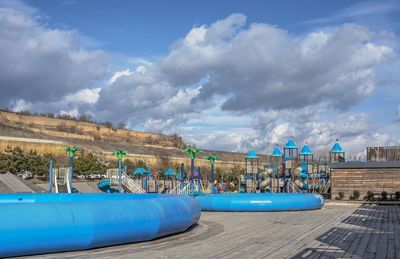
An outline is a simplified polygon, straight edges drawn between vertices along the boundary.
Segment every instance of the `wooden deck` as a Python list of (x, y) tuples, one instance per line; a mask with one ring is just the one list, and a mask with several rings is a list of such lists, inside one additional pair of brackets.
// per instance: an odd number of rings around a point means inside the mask
[(109, 247), (85, 251), (40, 255), (35, 258), (170, 258), (312, 258), (400, 258), (400, 206), (354, 205), (343, 205), (327, 204), (323, 209), (314, 211), (295, 212), (259, 213), (236, 213), (208, 212), (202, 213), (200, 224), (185, 233), (147, 242)]

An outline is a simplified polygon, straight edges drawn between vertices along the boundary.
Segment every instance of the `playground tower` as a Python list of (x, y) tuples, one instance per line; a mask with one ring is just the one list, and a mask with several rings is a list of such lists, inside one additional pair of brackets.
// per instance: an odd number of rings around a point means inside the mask
[[(247, 190), (250, 186), (250, 192), (254, 192), (256, 188), (256, 183), (258, 174), (259, 158), (253, 149), (250, 149), (247, 156), (245, 158), (245, 175), (246, 183)], [(251, 182), (251, 184), (248, 183)]]
[(345, 152), (339, 143), (339, 141), (337, 138), (336, 141), (331, 150), (330, 153), (329, 158), (330, 156), (330, 163), (343, 162), (345, 162)]
[(277, 166), (282, 164), (282, 153), (279, 148), (277, 144), (276, 144), (272, 153), (270, 157), (270, 165), (273, 166)]

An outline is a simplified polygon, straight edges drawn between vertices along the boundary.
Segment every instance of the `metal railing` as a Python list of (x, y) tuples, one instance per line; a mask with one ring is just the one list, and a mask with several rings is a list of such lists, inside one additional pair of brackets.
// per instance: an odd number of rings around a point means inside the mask
[(289, 190), (291, 189), (293, 193), (303, 193), (303, 192), (293, 181), (289, 181), (287, 184), (289, 185)]
[(121, 182), (127, 189), (133, 193), (146, 193), (146, 191), (138, 184), (124, 172), (122, 172), (122, 177)]
[(184, 186), (181, 190), (181, 185), (180, 183), (175, 186), (169, 193), (172, 194), (180, 194), (191, 195), (191, 183), (189, 182), (184, 182)]

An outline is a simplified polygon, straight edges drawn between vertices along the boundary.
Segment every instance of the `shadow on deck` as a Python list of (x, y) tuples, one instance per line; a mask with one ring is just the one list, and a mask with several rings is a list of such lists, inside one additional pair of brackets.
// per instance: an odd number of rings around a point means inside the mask
[(291, 258), (350, 258), (400, 258), (400, 229), (400, 206), (396, 205), (390, 206), (380, 206), (364, 204), (341, 222), (338, 226), (330, 229), (318, 237), (317, 236), (315, 244), (303, 249)]

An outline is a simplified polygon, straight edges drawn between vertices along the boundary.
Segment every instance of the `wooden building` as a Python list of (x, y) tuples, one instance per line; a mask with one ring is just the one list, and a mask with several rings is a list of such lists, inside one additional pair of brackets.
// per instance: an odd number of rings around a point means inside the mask
[(331, 181), (331, 194), (332, 200), (339, 196), (339, 192), (344, 192), (344, 199), (349, 199), (355, 189), (360, 192), (360, 198), (366, 196), (368, 191), (372, 191), (374, 193), (380, 193), (384, 191), (388, 193), (395, 193), (396, 191), (400, 191), (400, 161), (393, 161), (391, 162), (355, 162), (333, 163), (330, 164)]

